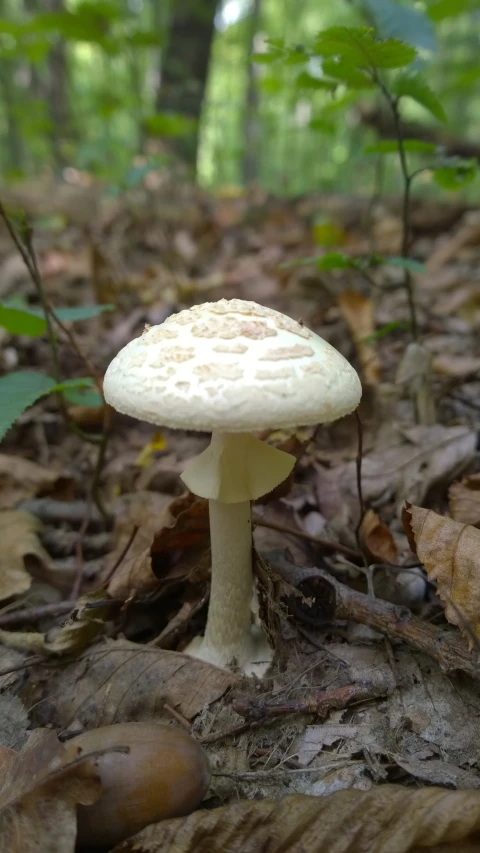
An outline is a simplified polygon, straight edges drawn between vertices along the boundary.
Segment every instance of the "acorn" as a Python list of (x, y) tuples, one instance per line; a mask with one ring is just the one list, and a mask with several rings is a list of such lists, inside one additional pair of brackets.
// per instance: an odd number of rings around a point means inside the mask
[(93, 805), (77, 805), (77, 843), (80, 849), (108, 849), (138, 832), (146, 826), (164, 819), (187, 815), (197, 807), (207, 791), (210, 781), (210, 771), (207, 758), (201, 746), (184, 730), (158, 723), (129, 722), (100, 728), (86, 732), (65, 743), (65, 758), (68, 763), (81, 756), (115, 747), (127, 747), (129, 752), (107, 752), (95, 758), (95, 764), (104, 791)]

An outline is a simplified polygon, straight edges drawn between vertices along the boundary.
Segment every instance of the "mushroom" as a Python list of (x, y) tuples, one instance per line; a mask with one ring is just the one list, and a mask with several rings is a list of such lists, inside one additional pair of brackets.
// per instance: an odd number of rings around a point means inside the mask
[(167, 318), (163, 324), (146, 328), (143, 334), (123, 348), (110, 364), (104, 379), (105, 400), (120, 412), (164, 427), (213, 433), (210, 444), (181, 475), (184, 482), (193, 493), (209, 500), (211, 547), (211, 591), (205, 636), (192, 641), (186, 652), (223, 668), (234, 663), (247, 674), (264, 675), (274, 655), (258, 619), (251, 618), (256, 606), (252, 562), (251, 502), (268, 493), (289, 475), (296, 458), (257, 439), (251, 432), (331, 422), (355, 410), (362, 394), (358, 374), (338, 351), (303, 325), (278, 312), (250, 301), (223, 299), (217, 302), (198, 305)]

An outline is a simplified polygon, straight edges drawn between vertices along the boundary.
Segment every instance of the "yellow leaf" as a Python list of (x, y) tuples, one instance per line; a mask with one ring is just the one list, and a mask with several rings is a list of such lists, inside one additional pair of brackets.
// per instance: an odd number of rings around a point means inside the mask
[(154, 453), (166, 449), (167, 443), (162, 433), (158, 432), (154, 434), (151, 440), (142, 450), (135, 461), (135, 465), (138, 467), (147, 467), (151, 466), (154, 460)]

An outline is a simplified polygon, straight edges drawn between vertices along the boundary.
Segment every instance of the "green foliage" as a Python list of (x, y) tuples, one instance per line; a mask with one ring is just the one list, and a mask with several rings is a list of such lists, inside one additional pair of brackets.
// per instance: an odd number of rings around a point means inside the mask
[(33, 371), (23, 370), (12, 373), (0, 378), (0, 395), (2, 402), (0, 413), (0, 441), (12, 425), (25, 410), (43, 396), (53, 392), (63, 392), (72, 393), (75, 389), (86, 388), (91, 388), (93, 381), (89, 378), (84, 378), (69, 380), (59, 383), (50, 377)]
[(356, 88), (371, 88), (376, 85), (370, 74), (352, 64), (343, 58), (338, 57), (324, 59), (322, 65), (324, 73), (349, 86)]
[(336, 88), (336, 83), (312, 75), (305, 71), (303, 71), (297, 78), (295, 82), (296, 89), (307, 90), (321, 90), (333, 92)]
[(372, 29), (364, 27), (332, 27), (318, 34), (313, 49), (314, 54), (325, 57), (340, 57), (347, 63), (361, 68), (382, 69), (393, 69), (408, 66), (416, 58), (416, 50), (398, 39), (379, 40)]
[(183, 136), (191, 132), (194, 125), (193, 121), (180, 113), (156, 113), (144, 119), (144, 128), (151, 136), (168, 137), (176, 137)]
[(439, 100), (423, 77), (422, 75), (405, 72), (397, 76), (393, 82), (391, 88), (392, 93), (399, 98), (407, 96), (411, 98), (430, 112), (435, 117), (441, 121), (446, 122), (447, 118), (443, 107)]
[(432, 21), (437, 22), (441, 21), (447, 18), (456, 17), (464, 12), (475, 9), (474, 1), (470, 0), (437, 0), (427, 7), (427, 13)]
[[(373, 144), (363, 147), (363, 153), (368, 154), (398, 154), (399, 145), (397, 140), (381, 140)], [(410, 153), (429, 154), (435, 154), (438, 147), (434, 144), (415, 139), (404, 139), (403, 144), (404, 150)]]
[(362, 343), (373, 343), (396, 331), (402, 331), (410, 329), (410, 323), (406, 321), (393, 321), (387, 324), (386, 324), (371, 334), (362, 339)]
[(15, 307), (4, 302), (0, 302), (0, 325), (7, 330), (10, 334), (23, 335), (32, 337), (36, 337), (40, 336), (44, 333), (46, 324), (44, 318), (21, 308)]
[(460, 157), (445, 158), (435, 169), (433, 173), (435, 182), (445, 190), (456, 191), (472, 183), (475, 179), (478, 169), (478, 162), (474, 159), (464, 159)]
[(437, 44), (431, 20), (420, 10), (411, 6), (402, 5), (392, 0), (362, 0), (362, 4), (372, 18), (379, 35), (384, 38), (398, 38), (416, 47), (432, 51), (436, 50)]
[[(45, 333), (46, 329), (45, 315), (42, 309), (35, 306), (26, 305), (23, 300), (14, 298), (0, 302), (0, 323), (9, 333), (33, 337), (37, 337)], [(55, 309), (54, 313), (61, 322), (78, 322), (93, 318), (106, 311), (114, 310), (114, 305), (87, 305), (83, 306), (68, 307)]]

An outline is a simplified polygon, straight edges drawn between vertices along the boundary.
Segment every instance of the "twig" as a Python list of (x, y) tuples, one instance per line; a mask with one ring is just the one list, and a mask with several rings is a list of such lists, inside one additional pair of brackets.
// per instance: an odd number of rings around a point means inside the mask
[(324, 718), (333, 710), (343, 710), (352, 702), (364, 701), (385, 695), (387, 691), (386, 687), (381, 688), (369, 682), (361, 682), (332, 690), (315, 693), (307, 699), (291, 700), (280, 702), (269, 701), (262, 697), (245, 697), (236, 699), (231, 707), (242, 717), (256, 721), (278, 716), (294, 713), (309, 713)]
[(288, 525), (279, 524), (254, 516), (253, 520), (254, 526), (261, 526), (303, 539), (319, 546), (330, 552), (339, 552), (352, 559), (357, 561), (362, 559), (361, 552), (349, 547), (322, 537), (312, 535)]
[(125, 545), (125, 546), (107, 575), (102, 581), (98, 589), (104, 588), (110, 580), (118, 567), (122, 563), (128, 552), (136, 536), (139, 529), (139, 525), (135, 525), (132, 530), (130, 535)]
[(288, 604), (295, 617), (311, 626), (314, 622), (314, 615), (320, 604), (328, 597), (331, 602), (331, 619), (347, 620), (363, 624), (392, 638), (399, 639), (436, 660), (445, 672), (463, 671), (476, 678), (480, 677), (480, 668), (476, 655), (472, 654), (461, 637), (452, 630), (434, 626), (415, 617), (407, 607), (397, 605), (353, 590), (338, 581), (322, 569), (317, 568), (303, 569), (283, 560), (270, 566), (285, 581), (302, 593), (303, 599), (293, 593)]
[(0, 614), (0, 628), (8, 628), (20, 625), (33, 623), (38, 621), (45, 617), (61, 615), (68, 613), (75, 607), (75, 600), (66, 600), (36, 607), (26, 608), (2, 614)]
[(357, 428), (358, 443), (356, 459), (356, 480), (360, 514), (359, 521), (356, 528), (356, 534), (357, 544), (360, 551), (362, 551), (360, 539), (360, 530), (365, 513), (365, 508), (363, 496), (362, 481), (363, 440), (363, 426), (357, 409), (354, 411)]

